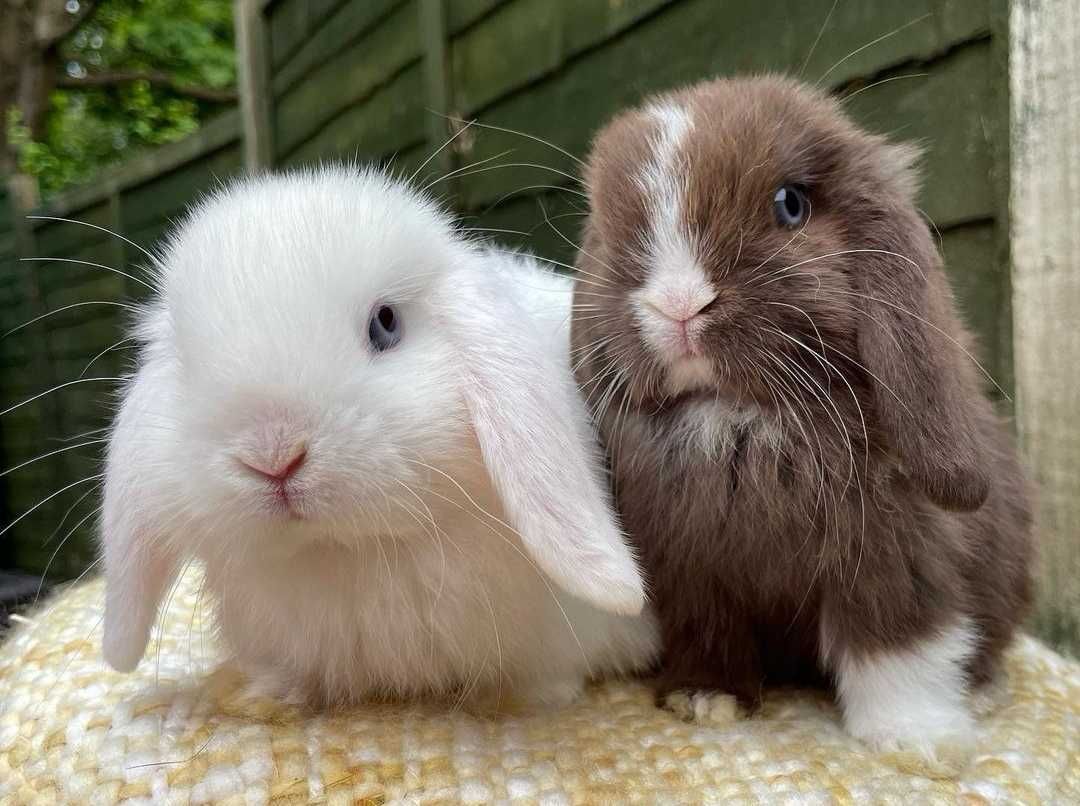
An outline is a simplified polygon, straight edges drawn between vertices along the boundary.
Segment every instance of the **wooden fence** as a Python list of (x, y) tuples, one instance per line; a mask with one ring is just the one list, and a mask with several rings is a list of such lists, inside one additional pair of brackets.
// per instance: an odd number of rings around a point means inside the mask
[[(60, 578), (75, 576), (93, 560), (95, 513), (100, 502), (95, 477), (100, 472), (101, 432), (111, 415), (115, 382), (109, 380), (123, 372), (130, 357), (121, 343), (128, 307), (147, 292), (139, 283), (99, 266), (120, 269), (137, 278), (147, 261), (138, 248), (152, 248), (192, 199), (212, 186), (217, 179), (241, 171), (243, 160), (239, 112), (232, 110), (181, 143), (148, 154), (106, 174), (92, 186), (69, 193), (34, 215), (72, 219), (84, 225), (51, 220), (4, 216), (0, 233), (0, 328), (4, 333), (49, 311), (62, 311), (0, 339), (0, 400), (4, 409), (61, 383), (72, 384), (0, 417), (4, 469), (12, 468), (43, 454), (53, 454), (0, 478), (5, 525), (21, 517), (0, 540), (0, 564)], [(17, 253), (30, 258), (49, 257), (49, 261), (19, 261)], [(106, 230), (123, 234), (132, 244), (111, 236)]]
[[(1007, 0), (853, 0), (769, 3), (726, 0), (240, 0), (237, 11), (244, 107), (209, 124), (197, 136), (102, 177), (94, 187), (64, 196), (45, 212), (107, 227), (150, 247), (189, 201), (219, 178), (247, 168), (296, 166), (333, 158), (382, 162), (409, 174), (466, 118), (529, 133), (583, 156), (596, 129), (619, 108), (651, 92), (714, 75), (781, 69), (820, 82), (845, 97), (845, 107), (872, 129), (924, 144), (926, 181), (920, 205), (940, 231), (941, 245), (967, 317), (981, 337), (986, 366), (1006, 390), (1012, 391), (1014, 342), (1009, 235), (1010, 168), (1009, 7)], [(550, 147), (517, 135), (473, 127), (426, 169), (433, 179), (450, 174), (435, 186), (473, 226), (526, 232), (498, 237), (568, 263), (584, 203), (566, 174), (577, 173), (575, 162)], [(78, 376), (92, 357), (119, 340), (123, 308), (98, 304), (77, 307), (0, 341), (3, 376), (0, 400), (11, 403)], [(78, 480), (97, 472), (97, 444), (52, 456), (0, 479), (8, 522), (56, 490), (75, 484), (27, 516), (0, 543), (0, 560), (43, 571), (58, 541), (44, 542), (66, 511), (94, 484)], [(139, 286), (99, 268), (54, 262), (13, 264), (8, 258), (0, 283), (0, 325), (5, 330), (48, 310), (92, 300), (112, 301), (139, 297)], [(108, 382), (75, 384), (1, 418), (4, 468), (66, 444), (55, 440), (100, 427), (108, 417)], [(100, 231), (56, 222), (34, 221), (22, 241), (24, 254), (130, 267), (138, 251)], [(69, 577), (89, 561), (95, 492), (74, 508), (59, 536), (87, 516), (49, 572)], [(119, 349), (99, 357), (85, 375), (114, 377), (125, 363)], [(16, 253), (11, 215), (0, 215), (0, 257)]]

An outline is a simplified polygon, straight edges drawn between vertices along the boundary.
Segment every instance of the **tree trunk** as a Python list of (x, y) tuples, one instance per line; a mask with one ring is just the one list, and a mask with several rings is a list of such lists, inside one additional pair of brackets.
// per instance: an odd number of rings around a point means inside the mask
[(16, 102), (21, 114), (22, 122), (28, 129), (32, 138), (39, 141), (44, 139), (49, 102), (49, 97), (55, 83), (55, 76), (58, 60), (57, 47), (55, 45), (42, 49), (29, 49), (26, 53), (21, 65), (17, 98)]
[(9, 110), (20, 107), (23, 82), (23, 65), (27, 56), (34, 48), (34, 37), (31, 9), (28, 0), (0, 0), (0, 112), (2, 116), (0, 128), (0, 176), (5, 176), (14, 172), (16, 165), (16, 157), (8, 140), (8, 118)]
[(17, 157), (8, 138), (8, 114), (11, 109), (17, 110), (22, 125), (26, 126), (34, 140), (44, 139), (50, 96), (55, 84), (59, 60), (59, 46), (63, 39), (85, 20), (94, 8), (93, 0), (81, 0), (77, 13), (67, 12), (65, 0), (0, 0), (0, 117), (0, 177), (17, 172)]

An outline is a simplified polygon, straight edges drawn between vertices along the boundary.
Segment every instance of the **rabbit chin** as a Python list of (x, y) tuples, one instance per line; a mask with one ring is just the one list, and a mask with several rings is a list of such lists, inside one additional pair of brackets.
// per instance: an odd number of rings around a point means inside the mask
[(709, 359), (699, 356), (689, 356), (671, 362), (666, 368), (665, 381), (668, 392), (673, 395), (682, 395), (700, 392), (715, 392), (717, 377), (714, 367)]

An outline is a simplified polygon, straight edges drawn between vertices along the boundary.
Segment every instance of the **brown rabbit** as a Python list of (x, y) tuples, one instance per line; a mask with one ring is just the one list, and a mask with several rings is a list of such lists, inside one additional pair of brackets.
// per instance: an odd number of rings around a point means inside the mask
[(908, 749), (931, 757), (942, 744), (966, 743), (973, 729), (968, 693), (995, 677), (1002, 651), (1030, 605), (1033, 550), (1028, 493), (1011, 441), (979, 387), (982, 381), (927, 224), (915, 208), (917, 150), (857, 129), (830, 96), (790, 79), (763, 77), (713, 81), (661, 96), (618, 116), (598, 136), (585, 172), (591, 208), (578, 261), (573, 337), (579, 383), (590, 400), (606, 444), (621, 514), (645, 562), (666, 645), (658, 693), (724, 691), (753, 706), (764, 683), (834, 683), (849, 732), (882, 749)]

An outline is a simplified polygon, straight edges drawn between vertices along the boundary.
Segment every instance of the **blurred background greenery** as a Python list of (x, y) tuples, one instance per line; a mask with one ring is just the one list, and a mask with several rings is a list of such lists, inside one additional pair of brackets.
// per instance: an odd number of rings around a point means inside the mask
[[(49, 2), (5, 3), (3, 23), (8, 32), (22, 31), (21, 46), (4, 49), (0, 73), (36, 87), (0, 100), (0, 109), (4, 109), (11, 156), (21, 170), (35, 177), (45, 198), (68, 186), (90, 180), (98, 170), (139, 150), (175, 141), (197, 130), (200, 121), (226, 103), (235, 103), (236, 64), (233, 40), (233, 9), (230, 0), (53, 0)], [(43, 26), (42, 19), (56, 19), (55, 31), (47, 38), (33, 32)]]

